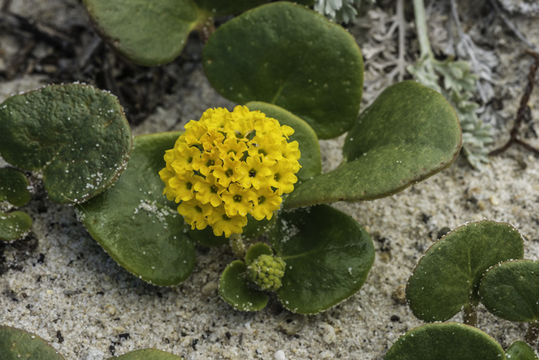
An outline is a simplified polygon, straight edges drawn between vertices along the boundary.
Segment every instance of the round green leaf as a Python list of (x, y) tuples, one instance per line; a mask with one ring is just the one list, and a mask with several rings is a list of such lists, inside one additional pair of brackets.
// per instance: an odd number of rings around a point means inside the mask
[(293, 114), (278, 106), (262, 102), (250, 102), (245, 105), (251, 110), (259, 110), (268, 116), (278, 120), (281, 125), (286, 125), (291, 127), (295, 130), (294, 134), (290, 137), (289, 141), (298, 141), (301, 154), (300, 163), (302, 167), (297, 175), (300, 181), (305, 181), (321, 173), (321, 158), (318, 138), (312, 128), (304, 121)]
[(529, 345), (522, 341), (515, 341), (506, 351), (506, 356), (507, 360), (539, 360), (533, 349)]
[(209, 13), (215, 16), (223, 15), (236, 14), (263, 4), (270, 0), (235, 0), (231, 1), (215, 0), (195, 0), (196, 4), (201, 8), (206, 10)]
[(7, 167), (3, 168), (0, 168), (0, 201), (7, 201), (15, 206), (23, 206), (29, 202), (31, 198), (31, 195), (28, 189), (29, 184), (28, 180), (24, 174), (16, 169)]
[(246, 253), (245, 258), (245, 262), (248, 266), (250, 264), (261, 255), (273, 255), (273, 252), (270, 246), (264, 243), (259, 242), (254, 244), (250, 246)]
[(415, 316), (425, 321), (445, 321), (460, 311), (464, 305), (477, 303), (479, 299), (478, 291), (480, 282), (483, 275), (488, 268), (499, 262), (523, 257), (523, 241), (518, 231), (508, 224), (489, 221), (481, 221), (463, 226), (452, 231), (428, 249), (426, 253), (420, 260), (408, 282), (406, 290), (406, 297)]
[(526, 322), (539, 321), (539, 261), (525, 260), (519, 260), (502, 263), (488, 270), (481, 281), (480, 292), (481, 301), (491, 313), (502, 318), (512, 321)]
[(312, 314), (325, 310), (351, 296), (361, 288), (374, 261), (374, 249), (372, 241), (367, 232), (351, 217), (326, 205), (283, 212), (279, 221), (280, 227), (272, 236), (276, 253), (287, 263), (285, 274), (282, 280), (283, 285), (277, 292), (278, 298), (284, 307), (295, 313)]
[(163, 156), (166, 150), (172, 148), (180, 133), (161, 133), (136, 137), (132, 156), (124, 173), (113, 187), (99, 196), (78, 207), (81, 220), (91, 235), (119, 265), (143, 280), (161, 286), (175, 285), (185, 280), (192, 271), (195, 263), (195, 252), (193, 243), (185, 234), (183, 220), (176, 210), (175, 204), (168, 201), (162, 194), (164, 186), (157, 173), (165, 166)]
[(8, 163), (23, 169), (42, 171), (44, 185), (51, 200), (62, 203), (81, 203), (103, 191), (114, 182), (125, 168), (131, 148), (131, 134), (121, 106), (115, 96), (91, 86), (76, 84), (53, 85), (23, 94), (10, 97), (0, 105), (0, 153)]
[(388, 351), (384, 359), (387, 360), (504, 360), (505, 356), (502, 348), (495, 340), (485, 333), (473, 327), (456, 323), (443, 323), (441, 324), (429, 324), (413, 329), (402, 336), (398, 340)]
[(5, 326), (0, 326), (0, 354), (2, 360), (63, 360), (63, 357), (56, 352), (56, 350), (49, 345), (41, 338), (25, 331)]
[(31, 230), (32, 224), (32, 220), (29, 215), (24, 212), (18, 211), (7, 213), (0, 212), (0, 240), (7, 242), (15, 241), (23, 237), (27, 233)]
[(205, 21), (208, 15), (197, 7), (192, 0), (161, 0), (157, 1), (137, 0), (84, 0), (83, 2), (98, 31), (111, 43), (118, 52), (138, 65), (153, 66), (167, 63), (175, 59), (182, 51), (190, 32), (197, 26)]
[(289, 208), (344, 200), (348, 201), (367, 200), (388, 196), (402, 190), (410, 185), (428, 177), (450, 165), (458, 155), (461, 145), (461, 131), (455, 111), (442, 95), (413, 81), (406, 81), (391, 86), (384, 91), (369, 108), (363, 112), (347, 137), (344, 148), (345, 163), (333, 171), (321, 175), (298, 186), (290, 196), (285, 205)]
[(109, 358), (109, 360), (181, 360), (182, 358), (167, 352), (162, 351), (153, 349), (142, 349), (144, 350), (139, 350), (128, 353), (117, 357)]
[(330, 22), (322, 16), (302, 6), (286, 2), (278, 2), (261, 6), (246, 12), (220, 27), (210, 38), (204, 50), (203, 63), (208, 78), (217, 91), (229, 99), (242, 104), (252, 101), (262, 101), (280, 106), (300, 117), (312, 126), (320, 138), (331, 138), (343, 133), (351, 127), (358, 115), (363, 83), (363, 66), (361, 53), (353, 37), (341, 27)]
[(242, 311), (258, 311), (266, 307), (269, 297), (263, 292), (256, 290), (249, 282), (246, 275), (247, 268), (244, 262), (239, 260), (235, 260), (228, 265), (223, 272), (220, 278), (219, 287), (219, 293), (222, 299), (236, 309)]

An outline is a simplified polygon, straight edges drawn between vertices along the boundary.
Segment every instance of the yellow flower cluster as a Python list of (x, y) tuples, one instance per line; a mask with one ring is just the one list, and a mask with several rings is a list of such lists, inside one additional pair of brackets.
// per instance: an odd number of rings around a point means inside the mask
[(185, 131), (177, 140), (173, 149), (167, 150), (164, 157), (167, 166), (158, 173), (165, 184), (164, 193), (168, 199), (179, 203), (178, 211), (193, 229), (201, 229), (211, 226), (215, 235), (219, 236), (223, 234), (227, 237), (235, 233), (241, 233), (247, 222), (248, 213), (257, 220), (271, 219), (274, 211), (278, 209), (282, 201), (281, 195), (292, 192), (297, 179), (296, 174), (301, 167), (299, 163), (300, 153), (297, 141), (288, 142), (289, 136), (293, 134), (294, 130), (259, 111), (250, 111), (246, 106), (236, 106), (232, 112), (223, 108), (207, 109), (199, 121), (191, 121), (185, 125)]

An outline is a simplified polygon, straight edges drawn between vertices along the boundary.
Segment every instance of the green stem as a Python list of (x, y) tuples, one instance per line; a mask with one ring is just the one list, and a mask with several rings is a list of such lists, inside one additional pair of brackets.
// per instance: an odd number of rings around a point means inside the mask
[(477, 314), (476, 307), (470, 303), (467, 303), (463, 308), (464, 313), (463, 320), (466, 325), (475, 326), (476, 326), (477, 322)]
[(539, 321), (534, 321), (529, 324), (527, 332), (525, 336), (525, 339), (527, 343), (533, 347), (537, 341), (539, 337)]
[(415, 20), (417, 33), (418, 38), (420, 47), (421, 58), (428, 57), (432, 57), (432, 53), (428, 37), (428, 33), (425, 13), (424, 0), (413, 0)]

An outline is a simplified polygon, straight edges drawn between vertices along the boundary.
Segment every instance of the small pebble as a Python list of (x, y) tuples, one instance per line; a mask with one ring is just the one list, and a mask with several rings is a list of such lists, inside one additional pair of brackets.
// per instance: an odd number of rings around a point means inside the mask
[(285, 354), (283, 350), (279, 350), (275, 352), (274, 357), (275, 360), (286, 360), (286, 358)]
[(214, 294), (218, 288), (218, 283), (215, 281), (211, 281), (207, 283), (202, 287), (201, 292), (203, 295), (208, 296)]

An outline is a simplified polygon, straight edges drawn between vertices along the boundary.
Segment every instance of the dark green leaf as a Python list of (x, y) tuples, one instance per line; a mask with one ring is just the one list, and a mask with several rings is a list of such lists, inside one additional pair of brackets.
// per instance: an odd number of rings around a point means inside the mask
[(507, 360), (539, 360), (533, 349), (529, 345), (522, 341), (515, 341), (506, 351), (506, 356)]
[(63, 360), (63, 357), (56, 352), (56, 350), (49, 345), (41, 338), (25, 331), (5, 326), (0, 326), (0, 358), (3, 360)]
[(344, 200), (349, 201), (368, 200), (387, 196), (402, 190), (408, 186), (430, 176), (451, 164), (459, 152), (461, 144), (461, 131), (455, 112), (446, 100), (438, 93), (413, 81), (406, 81), (387, 88), (368, 109), (363, 112), (353, 129), (348, 134), (344, 148), (345, 162), (335, 170), (319, 176), (298, 186), (288, 199), (285, 205), (289, 208)]
[(110, 187), (125, 168), (131, 148), (131, 135), (129, 126), (117, 98), (109, 93), (86, 85), (70, 84), (68, 85), (53, 85), (34, 91), (8, 98), (0, 107), (0, 153), (8, 163), (23, 169), (42, 171), (44, 185), (51, 200), (62, 203), (81, 203)]
[(225, 301), (237, 310), (246, 311), (258, 311), (264, 308), (267, 304), (269, 297), (263, 292), (254, 289), (247, 279), (246, 272), (247, 268), (244, 262), (239, 260), (235, 260), (227, 266), (220, 277), (219, 288), (219, 293), (223, 300)]
[(474, 222), (456, 229), (451, 232), (432, 246), (428, 250), (420, 260), (408, 282), (406, 294), (409, 304), (415, 316), (425, 321), (445, 321), (460, 311), (463, 306), (471, 303), (476, 304), (479, 299), (478, 291), (481, 279), (486, 270), (499, 262), (511, 259), (523, 258), (523, 241), (518, 231), (508, 224), (489, 221)]
[(204, 68), (211, 83), (221, 94), (233, 101), (244, 104), (251, 101), (262, 101), (277, 105), (293, 113), (311, 125), (320, 138), (331, 138), (348, 130), (357, 118), (362, 93), (363, 75), (363, 66), (361, 53), (353, 37), (341, 27), (330, 22), (320, 15), (302, 6), (286, 2), (276, 2), (250, 10), (221, 26), (210, 38), (204, 50)]
[(245, 258), (245, 262), (248, 266), (251, 262), (258, 258), (259, 256), (264, 254), (267, 255), (273, 255), (273, 252), (270, 246), (264, 243), (258, 243), (254, 244), (250, 246), (246, 253)]
[(15, 206), (23, 206), (29, 202), (31, 198), (31, 195), (28, 189), (29, 183), (25, 175), (21, 172), (13, 168), (6, 167), (4, 168), (0, 168), (0, 201), (7, 201)]
[(505, 359), (503, 350), (499, 344), (492, 338), (485, 333), (473, 327), (456, 323), (445, 323), (441, 324), (428, 324), (414, 329), (401, 336), (386, 354), (384, 360), (501, 360)]
[(88, 202), (79, 206), (81, 220), (92, 236), (121, 266), (145, 281), (162, 286), (175, 285), (186, 279), (193, 269), (195, 262), (195, 252), (193, 242), (186, 236), (183, 220), (176, 210), (176, 206), (162, 195), (164, 185), (157, 174), (165, 165), (163, 157), (166, 150), (172, 148), (180, 133), (160, 133), (150, 135), (138, 136), (135, 140), (133, 153), (126, 170), (114, 187)]
[(287, 266), (282, 280), (283, 286), (276, 292), (282, 305), (294, 313), (311, 314), (325, 310), (351, 296), (360, 289), (365, 280), (374, 260), (374, 248), (370, 237), (351, 216), (325, 205), (301, 209), (290, 212), (283, 212), (278, 222), (280, 227), (272, 236), (277, 255), (283, 258)]
[(6, 213), (0, 211), (0, 240), (2, 241), (9, 242), (17, 240), (23, 237), (27, 233), (31, 230), (32, 224), (32, 220), (29, 215), (21, 211), (17, 211)]
[(268, 116), (277, 119), (281, 125), (286, 125), (291, 127), (295, 130), (294, 134), (290, 137), (290, 141), (298, 141), (301, 154), (300, 163), (302, 167), (296, 176), (302, 181), (307, 180), (321, 173), (321, 161), (320, 150), (317, 136), (313, 129), (303, 120), (291, 113), (275, 105), (261, 102), (250, 102), (245, 105), (251, 110), (258, 110), (264, 113)]
[(481, 281), (480, 291), (481, 301), (491, 313), (507, 320), (525, 322), (539, 321), (539, 261), (525, 260), (521, 260), (502, 263), (488, 270)]
[(152, 349), (145, 349), (141, 350), (134, 351), (117, 357), (110, 358), (109, 360), (181, 360), (182, 358), (178, 356), (163, 351)]
[(137, 0), (84, 0), (83, 2), (98, 31), (111, 43), (118, 52), (137, 64), (149, 66), (164, 64), (174, 60), (182, 51), (188, 36), (191, 31), (204, 22), (209, 14), (198, 8), (192, 0), (161, 0), (157, 1)]

